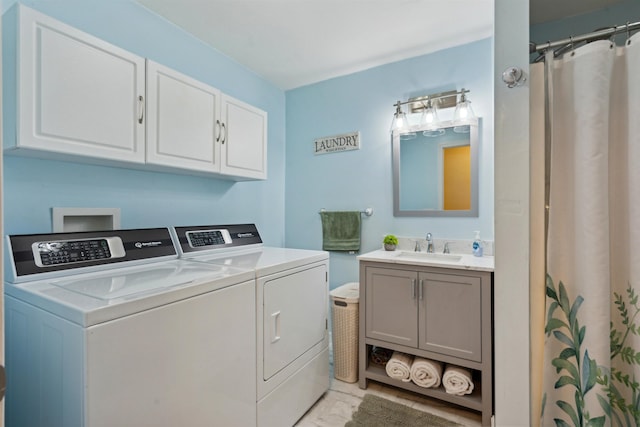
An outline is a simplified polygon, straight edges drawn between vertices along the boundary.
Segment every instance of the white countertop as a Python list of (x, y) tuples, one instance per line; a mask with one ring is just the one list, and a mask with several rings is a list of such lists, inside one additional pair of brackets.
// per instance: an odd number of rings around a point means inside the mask
[[(454, 261), (446, 259), (436, 259), (418, 258), (420, 255), (413, 254), (409, 251), (396, 250), (394, 251), (387, 251), (381, 249), (360, 255), (356, 258), (360, 261), (372, 261), (410, 265), (437, 267), (466, 270), (487, 271), (494, 272), (494, 256), (489, 256), (477, 257), (470, 254), (452, 253), (451, 256), (460, 256), (459, 260)], [(440, 255), (436, 253), (435, 256)]]

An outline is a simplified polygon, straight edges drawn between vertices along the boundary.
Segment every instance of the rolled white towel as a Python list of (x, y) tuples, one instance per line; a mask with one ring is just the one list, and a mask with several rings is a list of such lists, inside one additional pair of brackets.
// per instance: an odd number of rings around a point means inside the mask
[(434, 387), (438, 387), (441, 383), (441, 379), (443, 368), (443, 363), (419, 357), (415, 357), (411, 367), (410, 379), (418, 386), (427, 388)]
[(474, 388), (471, 371), (461, 367), (449, 365), (446, 366), (442, 381), (447, 393), (461, 396), (472, 392)]
[(387, 363), (385, 368), (388, 376), (395, 379), (399, 379), (405, 382), (410, 382), (410, 375), (411, 367), (413, 360), (413, 356), (398, 351), (394, 351), (393, 355), (391, 357)]

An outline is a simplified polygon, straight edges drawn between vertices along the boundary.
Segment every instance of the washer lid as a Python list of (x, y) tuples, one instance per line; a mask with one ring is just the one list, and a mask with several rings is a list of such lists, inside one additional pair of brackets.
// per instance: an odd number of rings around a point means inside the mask
[(125, 316), (254, 279), (254, 272), (221, 265), (198, 263), (182, 260), (172, 260), (163, 262), (71, 276), (65, 278), (33, 281), (19, 284), (5, 283), (5, 293), (85, 327)]
[[(204, 271), (207, 278), (213, 273), (208, 270), (203, 270), (198, 266), (172, 263), (156, 265), (153, 269), (140, 268), (135, 271), (122, 271), (118, 270), (89, 279), (85, 278), (52, 280), (51, 284), (69, 291), (101, 300), (108, 301), (117, 300), (123, 298), (131, 298), (138, 294), (144, 293), (155, 292), (192, 282), (202, 278)], [(222, 268), (215, 272), (216, 276), (229, 269)]]

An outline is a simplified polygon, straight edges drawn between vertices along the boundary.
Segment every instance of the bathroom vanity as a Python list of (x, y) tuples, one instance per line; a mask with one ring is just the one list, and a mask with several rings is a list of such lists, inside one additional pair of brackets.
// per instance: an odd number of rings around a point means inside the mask
[[(379, 250), (358, 256), (360, 267), (359, 335), (359, 386), (364, 389), (371, 380), (405, 389), (481, 412), (483, 425), (490, 426), (493, 409), (493, 257), (475, 257), (471, 255), (435, 254)], [(370, 357), (373, 348), (393, 350), (469, 369), (472, 373), (474, 389), (471, 394), (460, 396), (447, 393), (442, 385), (437, 388), (423, 388), (411, 382), (404, 382), (388, 376), (383, 365), (373, 362)]]

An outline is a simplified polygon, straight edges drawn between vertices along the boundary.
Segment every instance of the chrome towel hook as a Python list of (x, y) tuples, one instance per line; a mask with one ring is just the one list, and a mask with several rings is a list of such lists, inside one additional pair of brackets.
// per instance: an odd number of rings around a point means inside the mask
[(506, 84), (508, 88), (512, 88), (523, 85), (526, 81), (526, 77), (524, 72), (521, 68), (517, 67), (508, 67), (502, 74), (502, 81)]

